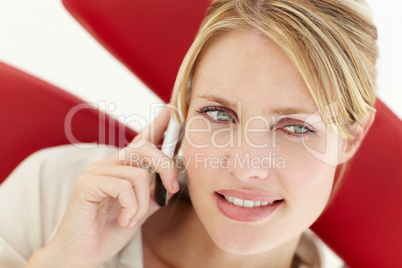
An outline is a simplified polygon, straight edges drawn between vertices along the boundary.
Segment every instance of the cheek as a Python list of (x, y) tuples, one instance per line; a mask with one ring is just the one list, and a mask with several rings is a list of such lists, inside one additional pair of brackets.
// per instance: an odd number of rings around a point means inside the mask
[(313, 156), (307, 152), (299, 152), (298, 154), (286, 155), (287, 164), (286, 169), (281, 170), (277, 170), (277, 174), (281, 182), (291, 208), (295, 208), (300, 218), (303, 218), (312, 222), (321, 214), (327, 203), (331, 192), (334, 179), (335, 169), (330, 165)]
[(185, 134), (183, 142), (183, 155), (185, 160), (188, 165), (187, 172), (196, 176), (200, 174), (215, 173), (219, 169), (225, 166), (224, 159), (225, 151), (227, 154), (227, 149), (233, 140), (233, 129), (227, 128), (217, 128), (205, 119), (197, 119), (195, 120), (191, 120), (189, 124), (186, 124)]
[(315, 137), (315, 139), (306, 140), (305, 142), (293, 142), (283, 139), (278, 141), (278, 154), (284, 157), (286, 164), (286, 168), (275, 170), (276, 176), (279, 180), (289, 205), (286, 211), (294, 211), (289, 214), (294, 216), (293, 220), (303, 222), (303, 225), (309, 226), (317, 219), (324, 209), (329, 199), (332, 189), (336, 167), (338, 156), (338, 147), (337, 140), (332, 137)]
[(183, 157), (186, 164), (187, 178), (187, 184), (190, 196), (194, 206), (198, 212), (203, 211), (207, 205), (208, 197), (212, 196), (217, 187), (222, 182), (218, 179), (225, 171), (225, 164), (223, 155), (226, 150), (216, 148), (210, 143), (211, 137), (211, 133), (194, 133), (191, 139), (183, 139)]
[(199, 149), (194, 147), (185, 140), (183, 144), (183, 156), (187, 166), (187, 186), (192, 204), (195, 211), (201, 221), (204, 225), (209, 222), (213, 222), (212, 215), (209, 213), (211, 208), (211, 199), (214, 187), (217, 182), (216, 179), (216, 170), (209, 168), (207, 161), (206, 161), (209, 157), (213, 157), (212, 153), (207, 149)]
[(183, 155), (187, 168), (187, 182), (190, 191), (194, 181), (197, 184), (202, 184), (202, 178), (206, 178), (207, 171), (206, 167), (207, 167), (205, 159), (209, 157), (207, 148), (202, 148), (201, 144), (208, 144), (208, 139), (201, 137), (200, 139), (199, 135), (194, 135), (193, 139), (190, 140), (186, 138), (183, 142)]
[(187, 147), (193, 147), (187, 149), (198, 149), (196, 150), (208, 148), (210, 146), (211, 128), (211, 124), (204, 118), (200, 116), (193, 116), (187, 121), (185, 130), (185, 134), (184, 139), (187, 144)]

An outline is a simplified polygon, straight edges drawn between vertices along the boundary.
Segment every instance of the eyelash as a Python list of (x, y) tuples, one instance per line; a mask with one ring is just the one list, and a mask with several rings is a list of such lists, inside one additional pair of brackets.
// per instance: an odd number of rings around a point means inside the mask
[[(300, 138), (304, 135), (314, 134), (318, 132), (317, 131), (310, 127), (305, 124), (289, 124), (282, 127), (281, 126), (281, 131), (286, 134), (292, 137)], [(301, 127), (306, 129), (306, 132), (299, 134), (294, 132), (290, 132), (284, 129), (286, 127), (293, 127), (291, 126), (296, 127)]]
[[(298, 124), (296, 123), (290, 123), (292, 124), (287, 124), (283, 126), (280, 128), (282, 132), (292, 137), (299, 138), (300, 138), (308, 132), (308, 134), (314, 134), (318, 132), (312, 127), (303, 123)], [(228, 122), (236, 122), (238, 121), (234, 118), (237, 118), (232, 110), (225, 107), (208, 106), (195, 111), (201, 114), (205, 114), (208, 112), (212, 111), (223, 112), (229, 114), (233, 119), (233, 121), (221, 121), (213, 119), (210, 116), (206, 115), (209, 119), (211, 121), (215, 123), (222, 124), (224, 124)], [(307, 132), (300, 134), (293, 132), (293, 133), (283, 129), (287, 127), (298, 127), (305, 128)], [(275, 124), (275, 126), (280, 122), (279, 120), (279, 122)]]
[(205, 114), (208, 112), (212, 111), (223, 112), (228, 114), (232, 117), (233, 121), (221, 121), (213, 119), (209, 116), (207, 115), (210, 120), (215, 123), (223, 124), (229, 122), (237, 122), (236, 118), (237, 118), (232, 110), (225, 107), (208, 106), (210, 107), (205, 107), (195, 111), (201, 114)]

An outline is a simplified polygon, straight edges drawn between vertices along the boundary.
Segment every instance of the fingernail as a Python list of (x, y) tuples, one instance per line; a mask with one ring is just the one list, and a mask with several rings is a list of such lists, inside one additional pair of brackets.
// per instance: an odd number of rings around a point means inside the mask
[(175, 180), (174, 178), (172, 185), (174, 190), (177, 191), (179, 190), (179, 185), (176, 178)]

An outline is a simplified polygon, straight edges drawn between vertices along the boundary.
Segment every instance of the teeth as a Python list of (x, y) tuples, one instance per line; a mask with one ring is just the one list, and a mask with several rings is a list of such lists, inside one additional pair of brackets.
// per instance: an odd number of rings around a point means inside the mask
[(258, 201), (244, 200), (230, 196), (224, 196), (226, 200), (235, 205), (242, 207), (249, 207), (247, 208), (256, 207), (264, 206), (268, 205), (273, 204), (273, 201), (270, 202), (266, 201)]
[(253, 207), (254, 206), (254, 202), (249, 200), (244, 200), (243, 205), (245, 207)]
[(234, 204), (238, 206), (243, 206), (244, 200), (236, 198), (234, 198), (234, 200), (233, 204)]

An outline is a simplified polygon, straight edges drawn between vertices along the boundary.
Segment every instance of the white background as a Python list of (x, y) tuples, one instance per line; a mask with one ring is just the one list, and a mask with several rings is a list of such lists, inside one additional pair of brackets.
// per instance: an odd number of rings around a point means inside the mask
[[(150, 116), (149, 103), (162, 101), (152, 93), (121, 64), (116, 60), (87, 33), (72, 17), (63, 7), (60, 0), (0, 0), (0, 61), (8, 63), (41, 78), (74, 94), (89, 102), (98, 103), (102, 100), (116, 109), (110, 109), (106, 106), (107, 112), (117, 115), (126, 116), (136, 114), (143, 115), (148, 121)], [(378, 85), (378, 96), (402, 119), (402, 48), (402, 2), (397, 0), (368, 0), (369, 4), (372, 8), (374, 20), (377, 25), (379, 34), (380, 59), (378, 65), (379, 72)], [(138, 130), (139, 125), (131, 125), (134, 129)]]

